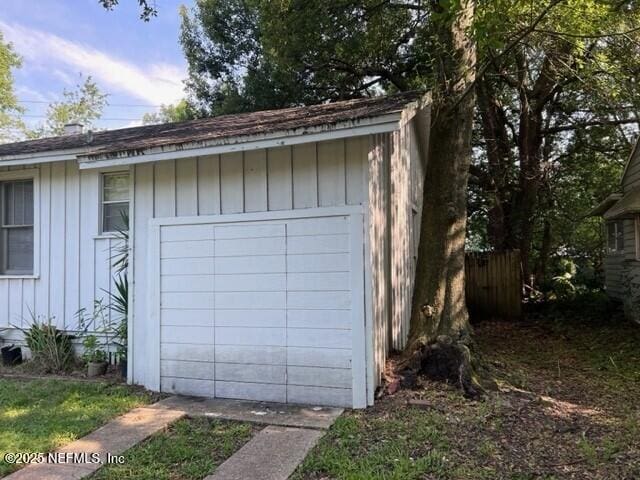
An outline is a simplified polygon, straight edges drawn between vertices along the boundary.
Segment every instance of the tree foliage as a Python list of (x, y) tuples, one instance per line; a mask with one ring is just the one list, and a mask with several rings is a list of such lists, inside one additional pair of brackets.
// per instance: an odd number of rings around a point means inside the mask
[[(154, 0), (138, 0), (138, 4), (140, 8), (140, 19), (144, 20), (145, 22), (151, 20), (151, 18), (157, 16), (157, 11)], [(112, 10), (119, 4), (119, 0), (97, 0), (104, 8), (108, 10)]]
[(144, 125), (160, 124), (165, 123), (187, 121), (195, 118), (196, 114), (191, 106), (184, 98), (175, 104), (163, 105), (160, 106), (159, 111), (150, 113), (145, 113), (142, 120)]
[(64, 126), (71, 123), (78, 123), (87, 128), (91, 128), (96, 120), (100, 118), (107, 103), (107, 95), (103, 93), (93, 79), (89, 76), (73, 90), (64, 89), (63, 94), (64, 100), (51, 103), (47, 109), (45, 122), (34, 129), (27, 131), (27, 138), (37, 138), (60, 135), (64, 134)]
[[(473, 28), (478, 45), (477, 80), (474, 85), (479, 97), (475, 120), (473, 177), (469, 194), (471, 245), (482, 248), (522, 250), (526, 274), (536, 275), (543, 283), (550, 260), (579, 250), (599, 237), (598, 225), (584, 218), (590, 204), (604, 193), (596, 184), (615, 185), (618, 166), (628, 154), (636, 132), (640, 98), (638, 75), (640, 68), (640, 4), (634, 0), (480, 0)], [(188, 99), (200, 115), (280, 107), (411, 89), (432, 89), (442, 47), (434, 33), (434, 25), (450, 13), (433, 14), (430, 1), (410, 0), (403, 2), (381, 2), (377, 0), (288, 0), (279, 2), (202, 0), (191, 11), (183, 10), (182, 43), (189, 64)], [(569, 224), (564, 206), (570, 203), (574, 206)], [(602, 175), (596, 183), (593, 171)], [(448, 2), (453, 8), (460, 2)]]
[(22, 129), (22, 123), (19, 116), (23, 110), (20, 106), (17, 100), (14, 89), (14, 82), (12, 70), (20, 67), (21, 63), (20, 58), (14, 51), (11, 45), (4, 42), (2, 34), (0, 31), (0, 143), (2, 143), (14, 140)]

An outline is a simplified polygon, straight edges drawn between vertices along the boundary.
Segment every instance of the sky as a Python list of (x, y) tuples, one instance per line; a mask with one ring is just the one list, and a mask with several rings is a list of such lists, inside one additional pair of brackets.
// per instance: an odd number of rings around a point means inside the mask
[(194, 0), (155, 0), (158, 16), (147, 22), (140, 21), (137, 0), (122, 0), (115, 10), (107, 11), (95, 0), (3, 0), (0, 12), (0, 30), (22, 58), (22, 67), (14, 71), (15, 93), (26, 110), (24, 120), (32, 127), (42, 122), (48, 102), (60, 100), (64, 89), (72, 90), (88, 76), (92, 77), (102, 92), (107, 93), (109, 105), (105, 109), (102, 120), (95, 125), (99, 128), (115, 128), (137, 125), (145, 112), (156, 111), (160, 105), (174, 103), (183, 97), (186, 63), (178, 41), (180, 21), (178, 13), (181, 4), (191, 6)]

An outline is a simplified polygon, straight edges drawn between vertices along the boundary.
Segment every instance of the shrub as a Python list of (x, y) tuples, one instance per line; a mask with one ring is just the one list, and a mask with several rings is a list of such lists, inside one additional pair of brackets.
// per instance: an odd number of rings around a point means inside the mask
[(45, 372), (50, 373), (58, 373), (68, 370), (72, 365), (74, 360), (73, 345), (72, 347), (71, 337), (58, 329), (52, 323), (51, 317), (45, 321), (40, 321), (34, 317), (31, 327), (27, 329), (21, 329), (24, 333), (26, 342), (31, 352), (34, 365)]

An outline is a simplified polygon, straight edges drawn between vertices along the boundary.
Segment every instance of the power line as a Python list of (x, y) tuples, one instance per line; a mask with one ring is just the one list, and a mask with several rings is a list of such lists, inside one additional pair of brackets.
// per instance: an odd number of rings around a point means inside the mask
[[(141, 121), (141, 118), (119, 118), (100, 117), (95, 121)], [(45, 115), (27, 114), (22, 114), (19, 116), (23, 117), (32, 118), (49, 118)]]
[[(144, 108), (159, 108), (164, 105), (158, 105), (136, 104), (127, 104), (107, 103), (104, 107), (121, 107)], [(49, 101), (35, 100), (20, 100), (19, 98), (18, 103), (39, 104), (47, 104), (59, 102), (59, 100), (54, 100), (50, 102)]]

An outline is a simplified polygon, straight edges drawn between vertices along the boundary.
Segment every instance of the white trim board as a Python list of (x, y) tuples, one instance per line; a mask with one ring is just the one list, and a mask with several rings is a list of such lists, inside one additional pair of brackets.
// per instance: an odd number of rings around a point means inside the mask
[(370, 124), (341, 129), (329, 130), (313, 133), (304, 131), (293, 135), (285, 135), (281, 132), (276, 136), (270, 138), (263, 135), (244, 137), (226, 138), (207, 146), (197, 145), (189, 146), (188, 144), (177, 147), (172, 145), (160, 149), (156, 152), (131, 156), (91, 160), (82, 156), (78, 156), (79, 166), (81, 170), (121, 166), (167, 160), (173, 160), (194, 157), (272, 148), (360, 136), (394, 131), (398, 129), (398, 121), (399, 115), (381, 117), (384, 122)]

